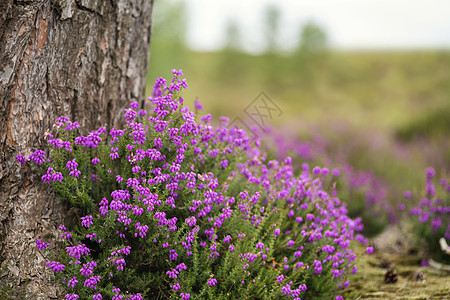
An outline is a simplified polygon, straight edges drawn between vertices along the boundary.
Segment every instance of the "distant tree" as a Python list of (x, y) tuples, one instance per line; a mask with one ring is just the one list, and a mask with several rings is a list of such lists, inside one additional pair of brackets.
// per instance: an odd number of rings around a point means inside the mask
[(240, 32), (238, 24), (235, 20), (231, 19), (230, 18), (227, 22), (225, 34), (225, 50), (227, 51), (240, 52), (242, 47), (241, 43), (241, 39)]
[(326, 34), (324, 30), (314, 22), (310, 21), (304, 25), (301, 31), (300, 36), (299, 50), (303, 55), (310, 56), (324, 53), (327, 49), (328, 43)]
[(174, 68), (181, 68), (187, 71), (189, 60), (189, 52), (186, 39), (187, 18), (186, 13), (186, 6), (184, 0), (162, 0), (155, 2), (153, 13), (152, 37), (150, 62), (151, 68), (147, 77), (148, 79), (147, 86), (150, 93), (156, 78), (163, 76), (171, 75), (170, 70)]
[(314, 81), (315, 71), (318, 65), (323, 62), (326, 56), (328, 45), (327, 36), (324, 30), (318, 25), (312, 21), (310, 21), (301, 27), (299, 37), (300, 37), (298, 46), (293, 56), (293, 62), (291, 66), (291, 69), (294, 75), (295, 84), (300, 85), (310, 85)]
[(269, 5), (265, 11), (265, 26), (266, 44), (267, 44), (266, 48), (266, 52), (272, 54), (277, 52), (278, 48), (277, 41), (277, 37), (279, 33), (279, 29), (280, 17), (281, 16), (280, 11), (278, 7), (274, 5)]
[(218, 58), (217, 63), (216, 73), (219, 80), (224, 80), (228, 82), (235, 82), (239, 80), (245, 71), (245, 64), (246, 62), (242, 51), (240, 30), (237, 22), (230, 18), (227, 22), (225, 33), (225, 45)]
[(270, 5), (265, 8), (264, 17), (264, 27), (266, 46), (265, 52), (262, 56), (262, 61), (259, 66), (260, 72), (262, 76), (262, 84), (271, 92), (282, 89), (282, 81), (279, 75), (283, 73), (284, 67), (283, 61), (279, 54), (278, 36), (279, 34), (281, 13), (277, 5)]

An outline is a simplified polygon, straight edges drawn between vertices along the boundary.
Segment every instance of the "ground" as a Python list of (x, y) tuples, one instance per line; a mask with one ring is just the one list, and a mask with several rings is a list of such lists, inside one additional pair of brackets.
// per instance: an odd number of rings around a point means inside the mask
[[(450, 272), (422, 266), (422, 261), (425, 256), (425, 254), (413, 244), (405, 229), (398, 225), (387, 228), (382, 234), (368, 242), (374, 245), (375, 251), (371, 256), (364, 255), (357, 263), (359, 271), (351, 277), (351, 285), (343, 293), (344, 299), (435, 299), (450, 299)], [(397, 274), (397, 281), (394, 283), (385, 283), (385, 275), (391, 267)], [(363, 253), (365, 248), (361, 245), (355, 245), (357, 249), (357, 253)]]

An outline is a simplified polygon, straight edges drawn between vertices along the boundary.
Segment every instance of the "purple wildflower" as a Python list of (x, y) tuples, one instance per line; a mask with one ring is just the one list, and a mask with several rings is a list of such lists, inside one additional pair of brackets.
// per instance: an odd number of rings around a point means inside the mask
[(18, 155), (15, 157), (18, 162), (23, 165), (26, 164), (27, 160), (24, 156), (19, 154), (20, 155)]
[(207, 283), (208, 285), (213, 286), (217, 284), (217, 280), (214, 278), (212, 278), (208, 280)]
[(42, 239), (37, 239), (36, 242), (37, 246), (39, 250), (43, 250), (49, 246), (50, 245), (49, 243), (45, 243), (40, 240)]
[(203, 107), (198, 98), (197, 98), (194, 103), (194, 107), (196, 110), (203, 111)]

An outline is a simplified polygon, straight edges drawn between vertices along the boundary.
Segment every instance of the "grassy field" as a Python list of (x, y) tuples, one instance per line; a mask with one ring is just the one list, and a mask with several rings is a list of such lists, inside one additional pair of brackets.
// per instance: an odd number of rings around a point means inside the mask
[[(180, 66), (174, 66), (159, 60), (153, 69), (151, 66), (148, 78), (148, 93), (155, 78), (169, 73), (172, 68), (183, 68), (190, 86), (185, 96), (189, 104), (198, 97), (205, 106), (206, 110), (216, 116), (225, 114), (231, 116), (239, 114), (262, 90), (281, 107), (284, 113), (280, 119), (274, 120), (277, 124), (291, 122), (322, 123), (326, 120), (342, 120), (355, 127), (372, 129), (390, 133), (397, 128), (408, 125), (411, 121), (433, 111), (450, 106), (450, 52), (404, 52), (379, 53), (375, 52), (343, 53), (329, 53), (306, 59), (295, 55), (287, 56), (256, 56), (240, 53), (192, 53), (188, 52)], [(153, 53), (154, 57), (162, 57), (157, 53)]]
[[(375, 247), (376, 251), (370, 256), (364, 255), (358, 260), (358, 272), (350, 278), (352, 284), (346, 289), (342, 293), (345, 299), (401, 299), (405, 300), (414, 299), (418, 300), (439, 299), (450, 299), (450, 282), (449, 280), (450, 272), (429, 267), (423, 267), (421, 264), (424, 254), (417, 245), (411, 244), (411, 238), (406, 231), (396, 226), (389, 228), (382, 234), (371, 242)], [(385, 281), (385, 276), (389, 269), (393, 269), (397, 275), (397, 280), (394, 282)], [(363, 253), (365, 248), (355, 243), (355, 247), (359, 253)]]

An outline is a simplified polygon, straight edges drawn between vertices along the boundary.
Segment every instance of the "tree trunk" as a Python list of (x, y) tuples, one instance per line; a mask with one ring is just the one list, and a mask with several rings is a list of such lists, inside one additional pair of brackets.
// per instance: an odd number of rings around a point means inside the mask
[(35, 244), (36, 238), (55, 236), (58, 225), (62, 223), (67, 213), (67, 207), (58, 200), (41, 181), (39, 177), (24, 166), (20, 167), (14, 157), (19, 154), (27, 156), (43, 145), (43, 135), (52, 125), (57, 117), (63, 115), (79, 122), (82, 128), (90, 131), (104, 124), (109, 128), (117, 123), (117, 118), (130, 100), (143, 100), (151, 31), (152, 0), (0, 0), (0, 201), (0, 261), (1, 265), (0, 298), (6, 293), (17, 299), (39, 299), (58, 298), (59, 291)]

